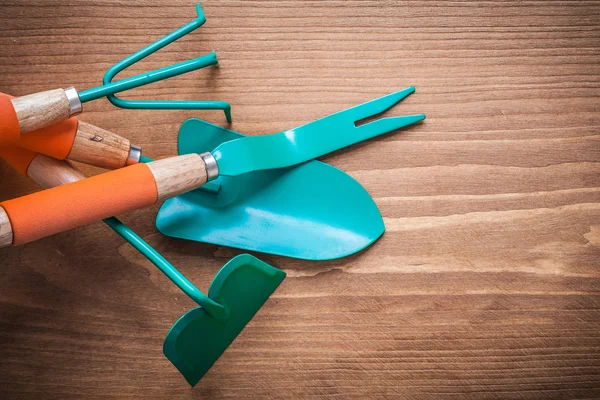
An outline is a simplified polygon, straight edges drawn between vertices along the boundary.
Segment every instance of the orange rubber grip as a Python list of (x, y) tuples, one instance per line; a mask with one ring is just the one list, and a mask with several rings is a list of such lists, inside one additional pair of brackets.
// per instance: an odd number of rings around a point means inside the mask
[(20, 136), (20, 138), (16, 145), (35, 152), (44, 154), (60, 160), (64, 160), (69, 155), (75, 139), (78, 127), (78, 121), (76, 117), (72, 117), (52, 125)]
[[(19, 134), (14, 143), (21, 147), (62, 160), (66, 158), (70, 152), (76, 136), (78, 125), (77, 117), (73, 117), (59, 122), (50, 126), (22, 135)], [(0, 105), (3, 98), (10, 99), (14, 97), (0, 92)], [(2, 145), (1, 137), (5, 134), (0, 120), (0, 145)], [(0, 108), (0, 119), (2, 117)]]
[(144, 164), (137, 164), (131, 166), (108, 172), (65, 185), (56, 187), (0, 203), (9, 217), (13, 232), (13, 245), (19, 245), (34, 241), (41, 238), (101, 220), (105, 218), (155, 204), (157, 200), (157, 189), (154, 177), (148, 166)]
[(3, 94), (0, 97), (0, 145), (3, 145), (17, 142), (20, 138), (20, 128), (19, 121), (12, 103), (10, 100), (10, 96)]
[(27, 170), (32, 160), (36, 157), (37, 153), (31, 151), (20, 147), (13, 144), (7, 144), (0, 147), (0, 158), (4, 159), (11, 166), (20, 173), (25, 176), (27, 176)]

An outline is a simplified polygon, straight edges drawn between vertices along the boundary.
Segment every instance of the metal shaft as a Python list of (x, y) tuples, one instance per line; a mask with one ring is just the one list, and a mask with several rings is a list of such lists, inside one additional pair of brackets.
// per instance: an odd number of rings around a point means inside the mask
[(218, 64), (216, 53), (212, 52), (207, 55), (141, 74), (126, 78), (97, 87), (84, 90), (79, 93), (79, 97), (82, 103), (83, 103), (113, 94), (128, 90), (189, 72), (211, 65)]

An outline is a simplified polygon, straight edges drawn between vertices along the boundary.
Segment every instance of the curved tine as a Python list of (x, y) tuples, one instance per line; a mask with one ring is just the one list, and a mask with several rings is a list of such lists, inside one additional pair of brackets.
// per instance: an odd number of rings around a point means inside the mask
[[(224, 101), (196, 100), (127, 100), (119, 98), (113, 95), (107, 95), (108, 98), (115, 106), (126, 109), (172, 109), (203, 110), (213, 109), (224, 111), (227, 121), (231, 123), (231, 107), (229, 103)], [(216, 53), (212, 52), (204, 56), (189, 61), (163, 68), (172, 71), (179, 69), (178, 74), (190, 72), (210, 65), (214, 65), (218, 63)], [(150, 74), (156, 74), (159, 70), (150, 72)]]
[(201, 100), (127, 100), (121, 99), (111, 94), (111, 97), (115, 100), (109, 99), (113, 105), (125, 109), (150, 109), (173, 110), (221, 110), (224, 112), (227, 122), (232, 123), (231, 110), (231, 105), (227, 102), (223, 101)]
[[(191, 32), (204, 24), (206, 19), (202, 10), (200, 4), (196, 4), (198, 16), (196, 19), (134, 53), (112, 66), (105, 74), (102, 81), (105, 85), (111, 83), (113, 78), (120, 72), (150, 55)], [(224, 111), (227, 121), (231, 123), (231, 107), (229, 103), (221, 101), (209, 101), (197, 100), (193, 101), (181, 100), (130, 100), (122, 99), (112, 94), (106, 96), (111, 103), (118, 107), (126, 109), (214, 109)], [(197, 58), (186, 63), (186, 69), (185, 73), (212, 65), (218, 64), (216, 53), (212, 52), (207, 55)]]
[(205, 23), (206, 19), (199, 4), (196, 4), (198, 17), (194, 20), (170, 33), (162, 38), (152, 43), (130, 55), (112, 66), (105, 74), (103, 80), (104, 84), (110, 83), (115, 76), (120, 72), (166, 46), (198, 28)]
[(190, 298), (200, 305), (212, 316), (216, 319), (226, 319), (227, 315), (227, 310), (221, 305), (212, 300), (197, 288), (157, 251), (127, 226), (115, 217), (110, 217), (103, 221), (157, 267)]

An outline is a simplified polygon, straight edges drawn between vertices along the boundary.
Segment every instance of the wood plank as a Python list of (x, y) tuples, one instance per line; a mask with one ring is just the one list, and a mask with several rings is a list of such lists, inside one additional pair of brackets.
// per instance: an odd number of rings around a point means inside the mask
[[(191, 390), (162, 353), (162, 341), (171, 324), (193, 304), (151, 264), (100, 223), (0, 252), (0, 398), (147, 398), (352, 398), (551, 399), (600, 397), (600, 46), (600, 1), (370, 1), (212, 0), (201, 2), (208, 21), (203, 27), (123, 73), (123, 77), (216, 50), (220, 68), (210, 68), (132, 91), (127, 98), (223, 99), (232, 103), (233, 129), (251, 135), (278, 132), (413, 84), (418, 91), (384, 116), (426, 112), (426, 121), (323, 158), (352, 175), (371, 193), (382, 213), (388, 231), (371, 248), (342, 260), (311, 262), (264, 255), (257, 256), (289, 273), (287, 279), (197, 386)], [(72, 85), (81, 90), (99, 84), (104, 71), (121, 58), (194, 18), (194, 4), (181, 0), (104, 1), (4, 0), (0, 6), (0, 90), (16, 95)], [(225, 126), (225, 117), (218, 111), (137, 111), (117, 109), (104, 99), (87, 104), (81, 119), (125, 136), (154, 158), (176, 154), (177, 128), (185, 118), (199, 117)], [(192, 281), (205, 290), (217, 270), (240, 250), (172, 239), (158, 234), (153, 224), (158, 206), (124, 215), (122, 219), (173, 262)], [(36, 191), (35, 185), (0, 163), (0, 201)], [(83, 166), (86, 175), (101, 170)]]

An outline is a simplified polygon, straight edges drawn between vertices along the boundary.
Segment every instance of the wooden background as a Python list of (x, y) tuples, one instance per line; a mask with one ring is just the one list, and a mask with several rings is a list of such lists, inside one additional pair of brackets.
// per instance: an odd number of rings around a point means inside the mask
[[(108, 398), (183, 399), (320, 397), (325, 398), (600, 398), (600, 27), (600, 1), (581, 1), (212, 1), (202, 2), (208, 21), (202, 28), (133, 69), (136, 73), (217, 50), (221, 65), (131, 92), (131, 97), (218, 99), (232, 103), (235, 130), (253, 135), (280, 131), (413, 84), (418, 90), (388, 115), (427, 113), (425, 123), (356, 146), (324, 159), (354, 176), (373, 195), (384, 217), (387, 232), (375, 245), (355, 256), (331, 262), (308, 262), (259, 254), (260, 258), (288, 272), (288, 278), (194, 390), (162, 355), (162, 341), (171, 323), (193, 305), (166, 278), (103, 224), (95, 224), (20, 247), (0, 251), (0, 398)], [(0, 90), (16, 95), (72, 85), (84, 89), (100, 83), (104, 71), (119, 59), (191, 20), (195, 14), (193, 1), (65, 1), (3, 0), (0, 9)], [(81, 119), (128, 136), (154, 158), (175, 154), (178, 125), (191, 115), (224, 125), (220, 112), (124, 111), (102, 100), (88, 104)], [(203, 290), (216, 272), (237, 250), (166, 238), (155, 232), (156, 207), (125, 215), (122, 219), (162, 252)], [(0, 163), (0, 201), (35, 191), (36, 186)]]

